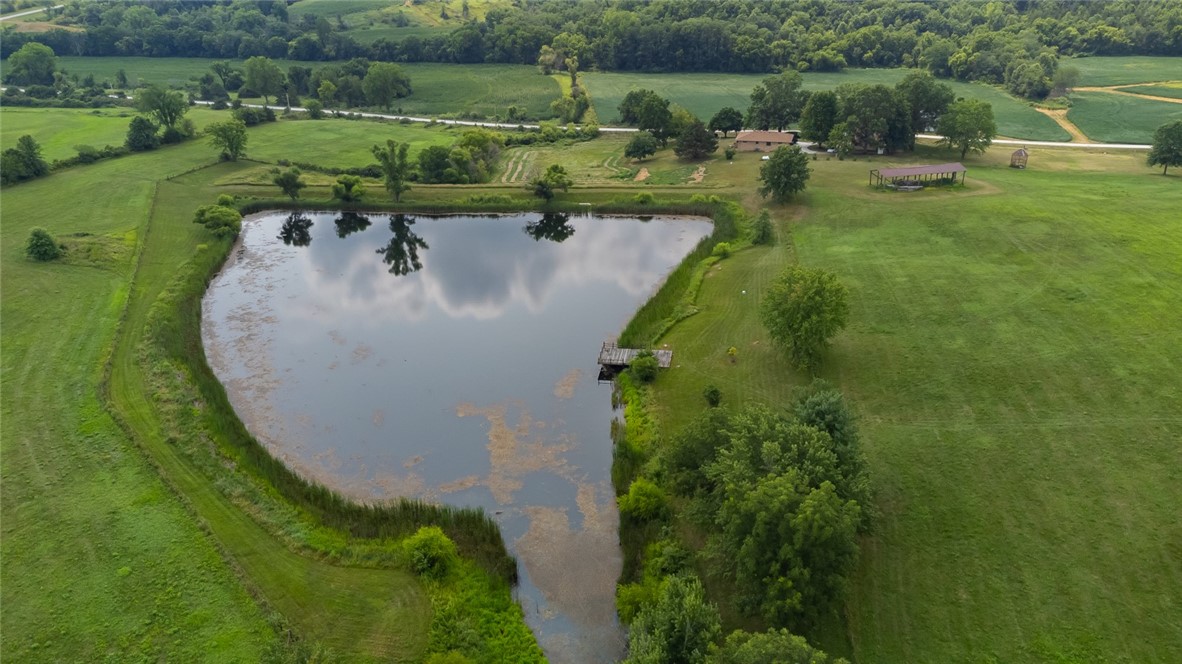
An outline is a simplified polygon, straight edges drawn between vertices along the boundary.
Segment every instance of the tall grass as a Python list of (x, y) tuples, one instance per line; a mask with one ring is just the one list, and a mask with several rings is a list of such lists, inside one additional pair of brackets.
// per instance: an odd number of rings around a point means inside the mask
[(650, 347), (677, 321), (693, 313), (691, 291), (696, 281), (694, 277), (702, 262), (710, 259), (713, 248), (717, 243), (732, 240), (738, 237), (739, 229), (746, 216), (739, 204), (731, 202), (715, 202), (710, 207), (709, 214), (715, 223), (713, 233), (699, 242), (692, 252), (671, 272), (655, 295), (641, 307), (622, 332), (619, 339), (620, 346), (630, 347)]
[(270, 453), (245, 427), (235, 413), (223, 387), (207, 364), (200, 334), (201, 298), (209, 281), (228, 257), (232, 243), (223, 239), (193, 258), (192, 269), (183, 271), (155, 304), (149, 318), (147, 335), (167, 356), (188, 368), (205, 404), (202, 417), (209, 433), (237, 452), (239, 462), (246, 464), (251, 472), (266, 480), (283, 497), (325, 525), (359, 538), (401, 538), (426, 525), (438, 525), (454, 540), (463, 554), (497, 577), (511, 583), (517, 580), (517, 562), (507, 551), (496, 522), (480, 509), (443, 506), (407, 499), (377, 503), (358, 503), (322, 485), (303, 478)]

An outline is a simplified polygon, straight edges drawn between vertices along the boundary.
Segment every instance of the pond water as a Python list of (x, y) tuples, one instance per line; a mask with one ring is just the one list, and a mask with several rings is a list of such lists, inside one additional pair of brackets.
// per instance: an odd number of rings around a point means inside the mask
[(610, 385), (597, 382), (600, 343), (613, 338), (669, 272), (712, 228), (701, 218), (629, 218), (528, 214), (442, 217), (379, 214), (283, 212), (262, 214), (245, 221), (239, 247), (205, 294), (202, 333), (208, 358), (247, 427), (278, 456), (302, 473), (361, 500), (408, 496), (486, 509), (497, 520), (521, 570), (517, 596), (548, 657), (555, 662), (611, 662), (623, 654), (624, 638), (614, 611), (614, 585), (621, 568), (617, 531), (618, 515), (611, 484)]

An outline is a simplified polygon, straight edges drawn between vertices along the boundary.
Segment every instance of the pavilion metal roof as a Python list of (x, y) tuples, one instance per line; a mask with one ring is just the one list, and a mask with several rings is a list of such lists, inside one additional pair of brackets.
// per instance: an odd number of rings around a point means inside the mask
[(881, 169), (878, 170), (878, 175), (884, 178), (907, 177), (914, 176), (952, 173), (967, 172), (966, 167), (959, 163), (947, 163), (943, 164), (905, 167)]

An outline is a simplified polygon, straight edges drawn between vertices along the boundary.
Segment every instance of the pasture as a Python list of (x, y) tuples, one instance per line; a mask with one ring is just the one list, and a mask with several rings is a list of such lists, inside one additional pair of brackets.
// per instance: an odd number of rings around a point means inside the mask
[[(827, 354), (820, 374), (845, 391), (857, 411), (881, 514), (869, 537), (847, 606), (849, 647), (861, 662), (1170, 662), (1182, 658), (1182, 612), (1169, 598), (1182, 596), (1176, 504), (1182, 499), (1179, 402), (1182, 349), (1176, 342), (1177, 311), (1182, 310), (1182, 237), (1176, 232), (1177, 178), (1156, 175), (1139, 156), (1039, 149), (1026, 172), (1006, 168), (1006, 149), (971, 159), (966, 189), (902, 194), (876, 192), (865, 186), (866, 161), (816, 160), (807, 191), (794, 204), (770, 206), (780, 228), (777, 246), (748, 248), (717, 264), (702, 283), (697, 312), (660, 340), (674, 349), (677, 368), (657, 378), (655, 398), (661, 429), (667, 435), (703, 408), (702, 389), (711, 382), (721, 388), (724, 405), (788, 403), (794, 387), (807, 382), (771, 345), (758, 316), (759, 295), (783, 265), (793, 261), (834, 271), (851, 291), (850, 325)], [(740, 154), (732, 172), (737, 184), (755, 174), (756, 157)], [(842, 653), (846, 635), (832, 628), (817, 635), (823, 645)], [(941, 160), (946, 153), (922, 147), (919, 156), (890, 160), (899, 164)], [(725, 352), (732, 345), (740, 350), (734, 364)]]
[[(48, 162), (75, 156), (77, 145), (89, 145), (98, 149), (108, 145), (119, 146), (123, 145), (130, 121), (138, 113), (132, 108), (111, 108), (90, 110), (43, 108), (10, 107), (3, 110), (3, 122), (0, 126), (0, 149), (6, 149), (15, 145), (20, 136), (28, 134), (33, 136), (43, 148), (43, 156)], [(185, 117), (193, 120), (199, 130), (210, 122), (226, 119), (225, 115), (200, 107), (192, 107)]]
[(1074, 66), (1081, 71), (1079, 86), (1110, 86), (1167, 81), (1177, 81), (1182, 79), (1182, 58), (1159, 56), (1096, 56), (1092, 57), (1063, 58), (1059, 66)]
[[(750, 92), (767, 74), (685, 74), (609, 73), (589, 72), (581, 74), (601, 120), (608, 124), (618, 120), (618, 106), (629, 91), (636, 89), (650, 89), (682, 106), (706, 121), (721, 108), (731, 106), (743, 111), (750, 105)], [(1039, 113), (1028, 104), (994, 88), (980, 84), (943, 80), (951, 86), (958, 97), (981, 99), (992, 104), (1000, 135), (1033, 140), (1067, 140), (1071, 137), (1051, 119)], [(838, 73), (803, 73), (804, 88), (812, 90), (831, 89), (845, 83), (894, 85), (906, 75), (906, 69), (851, 69)]]
[(1102, 92), (1074, 92), (1071, 96), (1072, 105), (1066, 116), (1093, 140), (1107, 142), (1151, 143), (1154, 132), (1160, 125), (1182, 119), (1182, 104), (1141, 98), (1135, 96)]

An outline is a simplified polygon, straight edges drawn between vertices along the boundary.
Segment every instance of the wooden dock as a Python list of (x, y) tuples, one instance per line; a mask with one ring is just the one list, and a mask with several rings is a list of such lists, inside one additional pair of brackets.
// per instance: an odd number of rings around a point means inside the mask
[[(616, 344), (606, 342), (601, 346), (598, 362), (603, 367), (624, 367), (630, 365), (642, 349), (619, 348)], [(653, 355), (657, 358), (659, 368), (670, 368), (672, 360), (672, 350), (653, 350)]]

